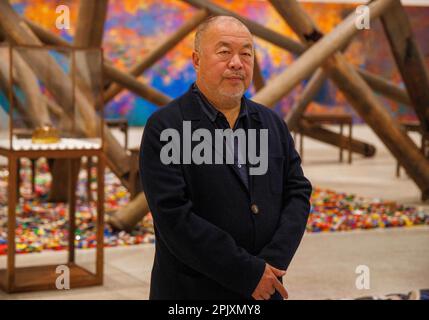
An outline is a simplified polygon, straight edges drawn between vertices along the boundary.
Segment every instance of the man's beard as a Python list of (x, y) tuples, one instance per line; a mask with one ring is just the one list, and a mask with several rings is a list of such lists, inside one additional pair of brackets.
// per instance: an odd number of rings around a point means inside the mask
[(245, 90), (244, 88), (244, 84), (241, 84), (243, 85), (239, 88), (233, 88), (232, 93), (231, 90), (228, 90), (221, 87), (219, 89), (219, 94), (227, 98), (236, 99), (241, 99), (241, 98), (244, 94)]

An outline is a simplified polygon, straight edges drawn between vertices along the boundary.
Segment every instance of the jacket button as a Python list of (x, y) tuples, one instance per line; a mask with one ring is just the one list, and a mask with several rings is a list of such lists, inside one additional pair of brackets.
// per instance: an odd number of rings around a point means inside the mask
[(257, 205), (256, 204), (252, 204), (251, 206), (251, 210), (253, 214), (257, 214), (259, 213), (259, 209)]

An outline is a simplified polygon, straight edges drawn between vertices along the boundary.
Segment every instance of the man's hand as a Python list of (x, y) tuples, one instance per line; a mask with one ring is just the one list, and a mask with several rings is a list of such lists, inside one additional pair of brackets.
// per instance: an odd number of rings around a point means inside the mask
[(281, 283), (277, 278), (285, 275), (286, 271), (281, 270), (277, 269), (266, 263), (264, 272), (259, 282), (252, 295), (253, 298), (257, 300), (268, 300), (274, 294), (276, 289), (281, 295), (284, 299), (288, 299), (288, 294), (286, 290)]

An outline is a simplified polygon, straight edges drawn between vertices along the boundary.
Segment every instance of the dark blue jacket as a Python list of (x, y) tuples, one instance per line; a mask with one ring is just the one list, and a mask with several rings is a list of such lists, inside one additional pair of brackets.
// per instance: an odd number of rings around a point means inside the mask
[[(250, 299), (264, 271), (266, 262), (279, 269), (287, 269), (297, 249), (305, 230), (310, 207), (311, 184), (303, 175), (300, 158), (294, 147), (293, 140), (284, 121), (273, 111), (246, 98), (250, 121), (250, 127), (256, 129), (269, 129), (269, 157), (267, 174), (250, 176), (250, 188), (247, 189), (232, 165), (206, 164), (176, 164), (164, 165), (160, 159), (160, 150), (166, 142), (160, 142), (160, 135), (163, 129), (174, 128), (182, 134), (183, 121), (191, 121), (193, 131), (199, 128), (209, 129), (214, 137), (214, 127), (196, 100), (195, 93), (189, 91), (152, 115), (145, 126), (141, 147), (140, 168), (142, 183), (154, 221), (156, 242), (155, 257), (151, 278), (150, 299)], [(280, 295), (276, 292), (272, 299), (279, 299)], [(252, 210), (251, 205), (256, 205), (258, 210)]]

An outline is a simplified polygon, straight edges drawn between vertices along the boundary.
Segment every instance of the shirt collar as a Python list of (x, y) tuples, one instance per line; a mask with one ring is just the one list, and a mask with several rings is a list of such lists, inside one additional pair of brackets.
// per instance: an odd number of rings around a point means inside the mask
[[(218, 116), (224, 116), (222, 113), (213, 106), (199, 89), (195, 82), (192, 87), (193, 92), (197, 94), (200, 99), (199, 100), (204, 113), (207, 115), (210, 120), (210, 121), (215, 122)], [(241, 103), (240, 112), (238, 116), (237, 121), (241, 118), (248, 115), (247, 114), (248, 112), (244, 97), (241, 99)]]

